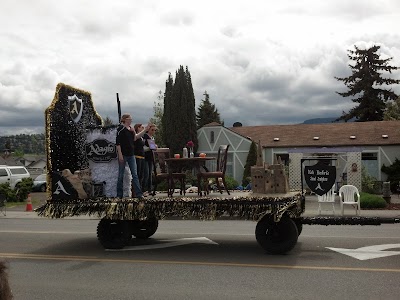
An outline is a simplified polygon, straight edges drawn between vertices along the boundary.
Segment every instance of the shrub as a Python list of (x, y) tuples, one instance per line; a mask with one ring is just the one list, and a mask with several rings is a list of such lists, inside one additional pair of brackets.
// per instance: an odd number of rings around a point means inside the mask
[(372, 194), (379, 194), (380, 192), (379, 186), (376, 185), (376, 181), (377, 182), (375, 178), (368, 174), (364, 166), (363, 166), (361, 171), (362, 181), (362, 191)]
[(225, 179), (227, 186), (228, 189), (231, 190), (236, 189), (236, 186), (237, 188), (239, 184), (238, 183), (233, 177), (226, 175), (225, 174)]
[(0, 184), (0, 193), (1, 193), (6, 196), (8, 202), (24, 202), (27, 198), (28, 194), (31, 192), (33, 184), (33, 179), (31, 178), (23, 178), (21, 182), (17, 184), (16, 188), (12, 190), (9, 183)]
[(383, 165), (381, 169), (381, 171), (388, 175), (386, 181), (390, 181), (390, 184), (392, 193), (396, 193), (398, 185), (400, 184), (400, 160), (397, 158), (396, 158), (392, 165), (388, 166)]
[(23, 178), (19, 184), (18, 183), (17, 194), (17, 200), (21, 202), (25, 201), (27, 198), (28, 194), (32, 191), (33, 183), (33, 179), (31, 178)]
[(361, 208), (385, 208), (387, 205), (386, 201), (380, 196), (371, 194), (365, 192), (361, 192), (360, 195), (360, 201)]

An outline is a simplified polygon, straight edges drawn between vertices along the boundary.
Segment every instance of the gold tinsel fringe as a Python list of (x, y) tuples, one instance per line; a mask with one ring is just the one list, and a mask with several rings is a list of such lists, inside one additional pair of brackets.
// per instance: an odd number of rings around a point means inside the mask
[(84, 215), (95, 216), (101, 218), (105, 217), (110, 219), (127, 220), (144, 219), (150, 217), (155, 217), (158, 219), (163, 219), (169, 217), (179, 217), (184, 219), (191, 218), (196, 218), (204, 220), (213, 220), (223, 216), (248, 220), (258, 220), (266, 214), (272, 214), (277, 221), (286, 212), (293, 217), (298, 217), (302, 213), (301, 204), (301, 195), (297, 194), (289, 197), (245, 197), (223, 198), (195, 197), (184, 197), (166, 198), (155, 197), (142, 200), (134, 198), (108, 198), (65, 201), (61, 202), (49, 201), (45, 204), (35, 209), (39, 216), (54, 218), (60, 218)]

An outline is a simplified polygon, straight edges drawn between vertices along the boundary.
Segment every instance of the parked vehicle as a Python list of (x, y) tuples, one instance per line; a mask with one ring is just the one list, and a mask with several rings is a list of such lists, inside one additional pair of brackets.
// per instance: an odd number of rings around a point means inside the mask
[(194, 186), (192, 186), (186, 189), (186, 193), (198, 193), (198, 187)]
[(10, 188), (13, 189), (18, 188), (18, 186), (21, 182), (23, 178), (28, 178), (31, 176), (30, 175), (26, 168), (22, 166), (14, 166), (0, 165), (0, 184), (7, 183), (7, 181), (10, 185)]
[(41, 174), (35, 178), (33, 182), (33, 186), (32, 191), (45, 192), (46, 190), (46, 174)]

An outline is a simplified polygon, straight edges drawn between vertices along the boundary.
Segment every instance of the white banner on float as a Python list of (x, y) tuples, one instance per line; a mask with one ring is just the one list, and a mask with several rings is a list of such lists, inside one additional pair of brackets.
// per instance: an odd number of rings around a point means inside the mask
[[(105, 182), (104, 189), (104, 193), (106, 197), (117, 197), (118, 160), (117, 158), (115, 144), (116, 138), (116, 128), (108, 129), (104, 132), (100, 129), (94, 129), (87, 133), (86, 142), (86, 151), (89, 161), (89, 167), (91, 170), (91, 174), (92, 180), (96, 183)], [(124, 189), (123, 196), (126, 197), (131, 197), (131, 183), (132, 177), (130, 173), (128, 165), (125, 166), (124, 184), (123, 182)]]

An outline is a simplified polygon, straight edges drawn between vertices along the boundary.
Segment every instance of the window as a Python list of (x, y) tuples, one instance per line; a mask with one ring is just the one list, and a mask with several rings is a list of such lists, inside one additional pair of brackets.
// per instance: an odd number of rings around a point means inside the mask
[(374, 153), (362, 153), (362, 160), (377, 160), (377, 154), (376, 152)]
[(215, 142), (214, 139), (215, 139), (214, 135), (214, 131), (211, 131), (210, 134), (210, 143), (214, 143)]
[(375, 178), (376, 179), (380, 178), (379, 176), (380, 172), (378, 162), (378, 153), (376, 152), (365, 152), (367, 153), (362, 153), (362, 165), (368, 175)]
[(20, 174), (25, 174), (28, 172), (24, 169), (26, 168), (12, 168), (14, 169), (10, 169), (11, 174), (15, 175)]
[(280, 157), (283, 164), (283, 165), (288, 166), (289, 164), (289, 154), (276, 154), (277, 159), (279, 157)]
[(9, 175), (8, 174), (6, 170), (7, 169), (0, 169), (0, 177), (4, 177)]

